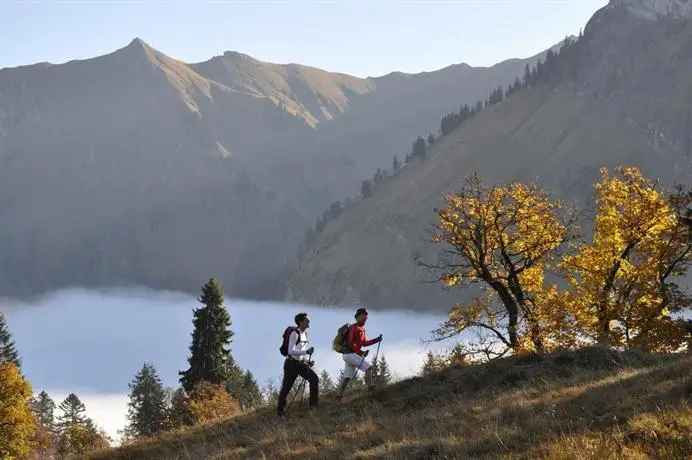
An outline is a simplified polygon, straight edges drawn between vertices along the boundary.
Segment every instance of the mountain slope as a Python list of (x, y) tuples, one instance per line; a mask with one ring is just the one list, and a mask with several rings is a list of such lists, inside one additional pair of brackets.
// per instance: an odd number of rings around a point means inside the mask
[(649, 175), (670, 184), (677, 182), (688, 183), (692, 177), (692, 127), (689, 108), (692, 104), (692, 83), (688, 77), (692, 71), (692, 26), (688, 19), (668, 16), (651, 20), (632, 13), (629, 9), (633, 3), (614, 2), (595, 14), (587, 26), (567, 75), (556, 76), (548, 83), (534, 89), (525, 89), (486, 110), (437, 142), (424, 161), (415, 163), (379, 187), (371, 198), (357, 202), (336, 219), (327, 224), (288, 281), (288, 298), (323, 304), (362, 302), (374, 306), (444, 311), (460, 300), (460, 291), (443, 291), (438, 284), (423, 284), (432, 278), (413, 263), (414, 256), (421, 255), (427, 261), (435, 260), (438, 247), (428, 241), (435, 218), (434, 209), (442, 204), (441, 193), (457, 188), (470, 172), (478, 172), (482, 179), (491, 183), (534, 179), (561, 198), (576, 199), (583, 204), (591, 194), (600, 166), (636, 165)]
[(684, 459), (692, 447), (692, 412), (689, 406), (691, 391), (689, 374), (692, 358), (688, 356), (650, 356), (631, 352), (622, 354), (594, 349), (543, 356), (514, 357), (488, 364), (448, 369), (439, 373), (402, 381), (383, 390), (374, 404), (358, 397), (339, 405), (329, 396), (321, 399), (319, 409), (308, 416), (296, 401), (284, 422), (277, 423), (274, 407), (262, 409), (220, 423), (167, 434), (129, 446), (86, 456), (95, 460), (213, 458), (490, 458), (515, 459), (632, 459), (653, 458)]
[[(104, 286), (132, 284), (194, 292), (209, 275), (221, 279), (232, 297), (280, 297), (280, 271), (293, 256), (305, 230), (331, 201), (354, 192), (362, 177), (390, 164), (392, 155), (412, 142), (412, 132), (423, 134), (442, 115), (468, 98), (478, 98), (496, 84), (508, 84), (525, 61), (515, 60), (486, 70), (459, 66), (421, 75), (361, 79), (298, 65), (274, 65), (231, 52), (202, 63), (188, 64), (169, 57), (136, 38), (128, 46), (105, 56), (57, 65), (46, 63), (0, 70), (0, 292), (7, 296), (31, 295), (66, 286)], [(351, 135), (360, 140), (344, 148)], [(417, 114), (431, 114), (425, 123)]]

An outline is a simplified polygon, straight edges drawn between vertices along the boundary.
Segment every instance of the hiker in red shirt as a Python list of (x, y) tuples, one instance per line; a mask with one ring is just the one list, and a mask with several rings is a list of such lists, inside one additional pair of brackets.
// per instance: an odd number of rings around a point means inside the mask
[(356, 377), (358, 369), (364, 371), (364, 379), (369, 392), (373, 392), (373, 385), (371, 369), (371, 364), (365, 358), (369, 355), (369, 350), (362, 351), (362, 347), (366, 347), (381, 342), (382, 338), (381, 334), (376, 338), (370, 340), (366, 339), (364, 326), (367, 320), (368, 314), (366, 308), (359, 308), (354, 315), (356, 322), (348, 328), (348, 346), (351, 352), (342, 355), (345, 362), (345, 367), (342, 381), (340, 384), (336, 398), (340, 400), (344, 392), (349, 381)]

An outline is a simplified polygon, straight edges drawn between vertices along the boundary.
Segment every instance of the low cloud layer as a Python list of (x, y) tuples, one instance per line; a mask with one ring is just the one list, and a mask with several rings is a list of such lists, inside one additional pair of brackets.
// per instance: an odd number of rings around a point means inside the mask
[[(178, 386), (178, 371), (186, 368), (192, 329), (192, 310), (200, 305), (191, 295), (143, 290), (90, 291), (76, 289), (61, 291), (29, 304), (0, 302), (0, 308), (5, 314), (23, 359), (23, 369), (35, 392), (46, 390), (58, 404), (70, 392), (76, 392), (87, 406), (88, 413), (112, 436), (126, 423), (128, 384), (146, 361), (154, 362), (165, 385)], [(310, 342), (315, 346), (316, 371), (326, 370), (336, 379), (343, 365), (342, 357), (331, 350), (331, 341), (340, 325), (353, 320), (353, 309), (325, 308), (274, 303), (261, 303), (227, 299), (226, 306), (230, 311), (234, 333), (232, 349), (235, 358), (241, 367), (251, 369), (262, 386), (271, 378), (281, 378), (282, 360), (278, 350), (284, 328), (292, 323), (294, 314), (306, 310), (311, 316)], [(372, 311), (366, 327), (368, 335), (373, 337), (381, 333), (384, 337), (380, 353), (385, 355), (397, 377), (404, 378), (419, 372), (428, 350), (421, 343), (442, 320), (441, 316), (392, 311), (382, 312)]]

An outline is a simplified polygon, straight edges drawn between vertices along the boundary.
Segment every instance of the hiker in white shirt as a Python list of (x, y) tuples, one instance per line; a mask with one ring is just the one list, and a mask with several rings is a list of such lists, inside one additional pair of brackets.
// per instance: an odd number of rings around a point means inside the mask
[(318, 404), (318, 393), (319, 379), (316, 373), (311, 369), (314, 364), (311, 357), (315, 347), (309, 346), (307, 332), (310, 322), (307, 313), (300, 313), (295, 316), (295, 322), (297, 327), (292, 327), (284, 332), (284, 341), (282, 345), (283, 350), (282, 355), (285, 351), (284, 371), (281, 389), (279, 394), (277, 411), (279, 416), (285, 415), (285, 409), (287, 396), (299, 375), (308, 381), (310, 391), (309, 402), (309, 408), (315, 408)]

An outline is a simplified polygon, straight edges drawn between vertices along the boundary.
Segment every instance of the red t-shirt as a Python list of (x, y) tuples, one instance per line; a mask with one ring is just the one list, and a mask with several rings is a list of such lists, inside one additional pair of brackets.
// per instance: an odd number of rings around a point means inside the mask
[(356, 323), (349, 327), (348, 334), (348, 342), (353, 352), (361, 356), (363, 355), (362, 346), (368, 346), (373, 345), (377, 339), (371, 339), (369, 340), (365, 339), (365, 331), (364, 327), (359, 325)]

